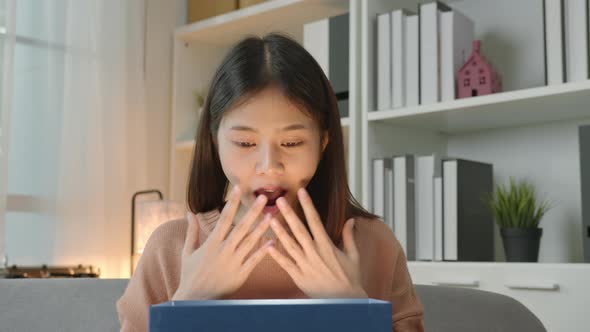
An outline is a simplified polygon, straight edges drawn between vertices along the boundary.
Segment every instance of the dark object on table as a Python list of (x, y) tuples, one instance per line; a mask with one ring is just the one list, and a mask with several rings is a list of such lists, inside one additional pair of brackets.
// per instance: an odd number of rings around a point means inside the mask
[(0, 278), (9, 278), (13, 279), (20, 278), (98, 278), (100, 274), (100, 268), (95, 269), (92, 265), (86, 266), (80, 265), (76, 266), (62, 266), (62, 267), (42, 265), (43, 266), (21, 266), (13, 265), (0, 269)]

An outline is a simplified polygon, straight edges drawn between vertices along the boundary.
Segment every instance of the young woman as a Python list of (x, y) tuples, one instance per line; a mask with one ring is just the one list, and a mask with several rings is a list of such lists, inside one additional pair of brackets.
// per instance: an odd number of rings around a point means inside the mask
[(360, 297), (392, 301), (393, 330), (398, 331), (423, 331), (423, 308), (416, 294), (407, 268), (405, 255), (391, 230), (379, 219), (362, 208), (352, 197), (347, 184), (342, 133), (335, 95), (321, 68), (303, 47), (288, 37), (271, 33), (263, 38), (249, 37), (234, 46), (218, 68), (211, 83), (200, 122), (191, 169), (187, 199), (190, 210), (187, 219), (167, 222), (154, 231), (123, 296), (116, 302), (122, 331), (147, 331), (149, 305), (173, 300)]

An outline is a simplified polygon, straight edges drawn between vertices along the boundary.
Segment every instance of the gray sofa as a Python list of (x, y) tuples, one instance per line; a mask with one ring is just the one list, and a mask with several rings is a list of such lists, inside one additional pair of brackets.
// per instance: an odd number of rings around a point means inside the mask
[[(0, 332), (53, 331), (82, 331), (86, 332), (101, 331), (119, 331), (119, 325), (115, 305), (116, 300), (122, 295), (127, 283), (127, 279), (0, 279)], [(425, 323), (426, 331), (451, 331), (456, 332), (469, 331), (545, 331), (541, 322), (522, 304), (507, 296), (478, 290), (436, 286), (416, 285), (417, 292), (425, 308)]]

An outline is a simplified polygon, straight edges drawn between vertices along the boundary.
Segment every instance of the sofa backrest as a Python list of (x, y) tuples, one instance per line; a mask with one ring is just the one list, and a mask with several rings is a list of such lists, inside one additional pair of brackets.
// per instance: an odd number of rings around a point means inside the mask
[(426, 331), (477, 331), (481, 332), (492, 331), (515, 331), (542, 332), (546, 330), (542, 323), (531, 311), (518, 301), (506, 295), (474, 289), (424, 285), (416, 285), (416, 292), (424, 307), (424, 318)]
[[(72, 331), (97, 332), (119, 331), (119, 325), (115, 303), (123, 293), (127, 284), (128, 279), (0, 279), (0, 331), (61, 331), (68, 332)], [(546, 331), (537, 317), (519, 302), (507, 296), (479, 290), (436, 286), (416, 285), (416, 291), (425, 308), (425, 323), (426, 331), (452, 332), (471, 331)]]

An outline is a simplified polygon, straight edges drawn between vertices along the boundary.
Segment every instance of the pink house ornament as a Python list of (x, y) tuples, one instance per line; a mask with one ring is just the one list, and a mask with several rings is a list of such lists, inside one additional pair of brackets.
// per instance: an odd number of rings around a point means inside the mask
[(474, 40), (472, 43), (472, 52), (468, 59), (458, 72), (456, 84), (457, 98), (463, 98), (490, 94), (493, 93), (500, 92), (502, 88), (501, 77), (499, 73), (485, 57), (480, 52), (480, 40)]

